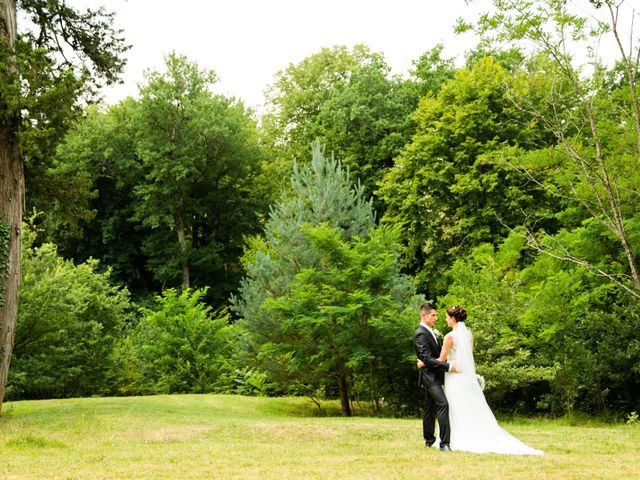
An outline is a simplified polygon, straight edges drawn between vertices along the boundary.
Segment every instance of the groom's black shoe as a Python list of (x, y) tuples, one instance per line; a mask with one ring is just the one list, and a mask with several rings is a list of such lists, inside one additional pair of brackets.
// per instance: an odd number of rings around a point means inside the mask
[(445, 452), (450, 452), (452, 451), (449, 445), (441, 445), (440, 447), (440, 451)]
[(433, 446), (433, 442), (425, 442), (425, 446), (428, 448), (432, 447)]

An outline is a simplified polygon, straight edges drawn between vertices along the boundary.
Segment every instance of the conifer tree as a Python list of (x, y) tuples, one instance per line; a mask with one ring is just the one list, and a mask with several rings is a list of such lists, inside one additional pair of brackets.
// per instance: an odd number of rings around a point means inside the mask
[(399, 272), (397, 232), (392, 228), (377, 228), (371, 202), (365, 199), (362, 186), (352, 184), (349, 174), (334, 158), (327, 159), (317, 141), (312, 148), (312, 162), (303, 166), (295, 166), (291, 181), (292, 188), (272, 210), (262, 237), (253, 238), (245, 255), (246, 276), (241, 285), (239, 296), (233, 299), (234, 309), (243, 318), (239, 321), (253, 357), (288, 393), (306, 393), (312, 396), (323, 391), (337, 391), (340, 397), (343, 415), (351, 415), (350, 401), (355, 389), (367, 397), (376, 409), (382, 397), (389, 398), (386, 388), (394, 383), (387, 376), (414, 363), (402, 361), (410, 355), (410, 338), (417, 299), (413, 285)]

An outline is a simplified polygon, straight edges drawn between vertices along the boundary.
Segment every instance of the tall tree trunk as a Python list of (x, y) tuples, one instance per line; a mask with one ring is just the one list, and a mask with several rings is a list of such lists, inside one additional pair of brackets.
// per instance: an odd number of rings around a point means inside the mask
[(181, 215), (179, 215), (176, 222), (176, 227), (180, 249), (181, 255), (182, 281), (182, 287), (185, 289), (190, 287), (190, 276), (188, 260), (187, 255), (188, 247), (185, 232), (184, 222)]
[(349, 398), (348, 385), (346, 376), (344, 373), (340, 373), (337, 378), (342, 411), (343, 416), (347, 416), (348, 417), (352, 415)]
[[(2, 297), (0, 308), (0, 414), (1, 412), (15, 335), (18, 306), (18, 293), (21, 276), (21, 226), (24, 191), (24, 180), (23, 167), (18, 146), (17, 130), (19, 123), (19, 118), (0, 117), (0, 225), (3, 233), (0, 248), (0, 293)], [(0, 0), (0, 36), (1, 48), (14, 48), (16, 37), (16, 0)], [(0, 98), (0, 109), (7, 111), (7, 98)]]

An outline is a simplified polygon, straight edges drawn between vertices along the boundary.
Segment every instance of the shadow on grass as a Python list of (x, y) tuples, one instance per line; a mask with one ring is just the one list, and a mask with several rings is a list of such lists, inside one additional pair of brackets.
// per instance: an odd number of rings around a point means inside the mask
[[(279, 416), (319, 418), (328, 417), (343, 417), (341, 407), (339, 400), (321, 400), (319, 406), (308, 397), (270, 397), (268, 401), (257, 407), (260, 412), (266, 414)], [(380, 417), (367, 405), (360, 403), (352, 405), (352, 417)], [(381, 416), (387, 417), (385, 414)]]

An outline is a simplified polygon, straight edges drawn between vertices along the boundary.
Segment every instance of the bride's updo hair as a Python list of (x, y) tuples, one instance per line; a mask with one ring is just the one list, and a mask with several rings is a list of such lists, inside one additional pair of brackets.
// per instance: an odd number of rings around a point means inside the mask
[(463, 322), (465, 321), (467, 317), (467, 313), (465, 309), (458, 305), (456, 305), (447, 309), (446, 312), (448, 315), (456, 319), (457, 322)]

